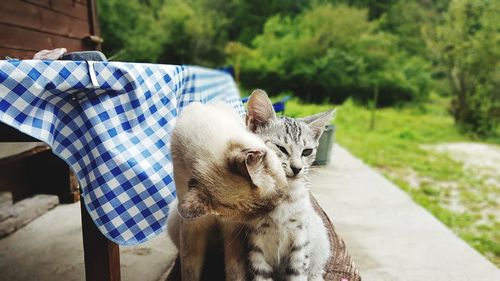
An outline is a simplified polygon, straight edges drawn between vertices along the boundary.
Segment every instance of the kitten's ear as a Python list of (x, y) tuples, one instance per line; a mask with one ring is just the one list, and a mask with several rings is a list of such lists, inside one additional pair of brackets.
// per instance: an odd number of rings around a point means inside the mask
[(300, 120), (308, 124), (312, 130), (314, 134), (315, 139), (318, 140), (322, 134), (324, 130), (326, 125), (335, 117), (336, 111), (334, 110), (330, 110), (328, 111), (322, 112), (317, 114), (305, 117), (301, 119)]
[(267, 152), (262, 149), (245, 149), (239, 152), (238, 152), (234, 159), (232, 164), (233, 170), (236, 169), (239, 174), (251, 180), (255, 185), (260, 186), (261, 176), (264, 169), (264, 164), (263, 162)]
[(259, 186), (263, 186), (265, 183), (265, 179), (264, 175), (265, 171), (264, 166), (264, 161), (267, 151), (258, 149), (256, 150), (250, 150), (245, 153), (247, 153), (245, 162), (248, 173), (250, 178), (254, 185)]
[(269, 122), (277, 118), (274, 109), (270, 100), (267, 95), (263, 90), (257, 89), (252, 92), (249, 98), (247, 107), (246, 124), (249, 130), (253, 132), (259, 127), (265, 126)]
[(204, 199), (201, 191), (195, 188), (193, 188), (187, 192), (181, 202), (179, 202), (178, 209), (179, 213), (181, 217), (187, 220), (191, 220), (196, 219), (203, 216), (211, 213), (211, 211), (208, 200)]

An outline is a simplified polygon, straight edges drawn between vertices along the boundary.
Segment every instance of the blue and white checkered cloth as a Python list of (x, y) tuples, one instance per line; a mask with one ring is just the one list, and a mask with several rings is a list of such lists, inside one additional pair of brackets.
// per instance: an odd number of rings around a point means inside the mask
[(223, 100), (234, 107), (240, 114), (244, 113), (237, 88), (231, 76), (223, 72), (199, 67), (110, 62), (87, 62), (26, 60), (22, 61), (0, 61), (0, 121), (50, 145), (54, 153), (68, 163), (78, 177), (85, 206), (99, 229), (107, 238), (121, 245), (134, 245), (148, 240), (165, 229), (169, 206), (175, 197), (175, 193), (169, 147), (169, 141), (176, 117), (188, 103), (195, 101), (206, 103), (218, 100)]

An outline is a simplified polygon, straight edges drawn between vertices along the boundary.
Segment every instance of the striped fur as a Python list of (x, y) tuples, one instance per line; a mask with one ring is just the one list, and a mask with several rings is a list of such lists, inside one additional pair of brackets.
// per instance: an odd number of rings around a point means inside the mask
[(278, 158), (273, 151), (268, 148), (262, 140), (248, 131), (242, 119), (233, 110), (222, 104), (205, 105), (192, 102), (179, 116), (171, 137), (171, 148), (178, 201), (173, 205), (168, 218), (168, 232), (180, 252), (181, 273), (183, 281), (195, 281), (201, 278), (207, 246), (221, 239), (217, 235), (219, 229), (222, 236), (226, 274), (226, 280), (245, 280), (246, 271), (243, 238), (240, 234), (243, 227), (242, 223), (265, 214), (273, 209), (280, 201), (285, 200), (287, 191), (287, 182)]
[(333, 111), (322, 113), (301, 119), (295, 119), (287, 117), (277, 117), (267, 96), (262, 90), (255, 90), (249, 99), (247, 119), (247, 127), (260, 136), (269, 148), (275, 151), (281, 161), (287, 177), (290, 195), (289, 199), (283, 202), (270, 213), (248, 223), (249, 233), (247, 251), (250, 274), (253, 280), (322, 280), (323, 269), (329, 257), (330, 247), (327, 232), (320, 217), (314, 210), (310, 201), (308, 187), (308, 171), (315, 158), (319, 138), (325, 125), (332, 117)]

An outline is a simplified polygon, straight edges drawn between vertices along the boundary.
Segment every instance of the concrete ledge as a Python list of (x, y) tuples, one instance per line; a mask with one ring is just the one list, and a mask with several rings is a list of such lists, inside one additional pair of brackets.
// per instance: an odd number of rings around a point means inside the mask
[[(81, 223), (80, 202), (59, 205), (9, 236), (0, 240), (0, 280), (19, 281), (32, 280), (49, 281), (80, 281), (85, 279)], [(121, 268), (123, 281), (158, 281), (160, 276), (167, 270), (174, 260), (177, 254), (175, 247), (165, 233), (164, 233), (141, 245), (130, 247), (120, 247)]]
[(31, 149), (40, 145), (45, 145), (45, 143), (41, 142), (27, 142), (29, 143), (23, 142), (21, 143), (17, 142), (3, 142), (1, 143), (0, 144), (0, 158), (3, 158), (15, 155)]
[(453, 233), (426, 210), (418, 205), (401, 189), (351, 155), (347, 150), (337, 145), (333, 149), (329, 166), (314, 169), (312, 179), (312, 191), (337, 228), (339, 234), (343, 237), (364, 280), (377, 281), (421, 281), (425, 280), (460, 281), (472, 280), (493, 281), (500, 281), (500, 270)]
[(53, 195), (36, 195), (36, 196), (22, 200), (14, 204), (10, 203), (6, 201), (0, 208), (0, 238), (6, 236), (20, 228), (59, 204), (59, 200), (57, 196)]

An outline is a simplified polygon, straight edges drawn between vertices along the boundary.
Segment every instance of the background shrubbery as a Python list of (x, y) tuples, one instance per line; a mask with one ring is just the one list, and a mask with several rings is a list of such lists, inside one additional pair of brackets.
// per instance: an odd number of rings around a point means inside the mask
[(237, 78), (244, 88), (265, 88), (271, 95), (289, 91), (305, 101), (341, 103), (349, 98), (362, 104), (376, 104), (380, 107), (425, 101), (431, 92), (452, 96), (450, 112), (461, 127), (473, 132), (484, 135), (495, 132), (500, 120), (500, 66), (500, 2), (489, 0), (395, 0), (385, 1), (363, 0), (315, 0), (256, 0), (108, 0), (99, 2), (100, 19), (106, 54), (117, 60), (180, 64), (194, 64), (215, 67), (226, 65), (234, 65)]
[(428, 86), (431, 75), (429, 67), (424, 60), (399, 49), (396, 45), (396, 37), (380, 28), (377, 22), (368, 22), (368, 11), (341, 4), (334, 5), (328, 3), (314, 6), (295, 17), (274, 16), (266, 22), (262, 33), (253, 40), (250, 47), (241, 46), (238, 51), (229, 51), (229, 60), (241, 69), (240, 79), (244, 86), (263, 85), (272, 92), (289, 91), (307, 101), (325, 101), (339, 103), (350, 97), (365, 103), (372, 98), (375, 86), (379, 88), (380, 94), (379, 105), (387, 105), (424, 98), (428, 93)]

